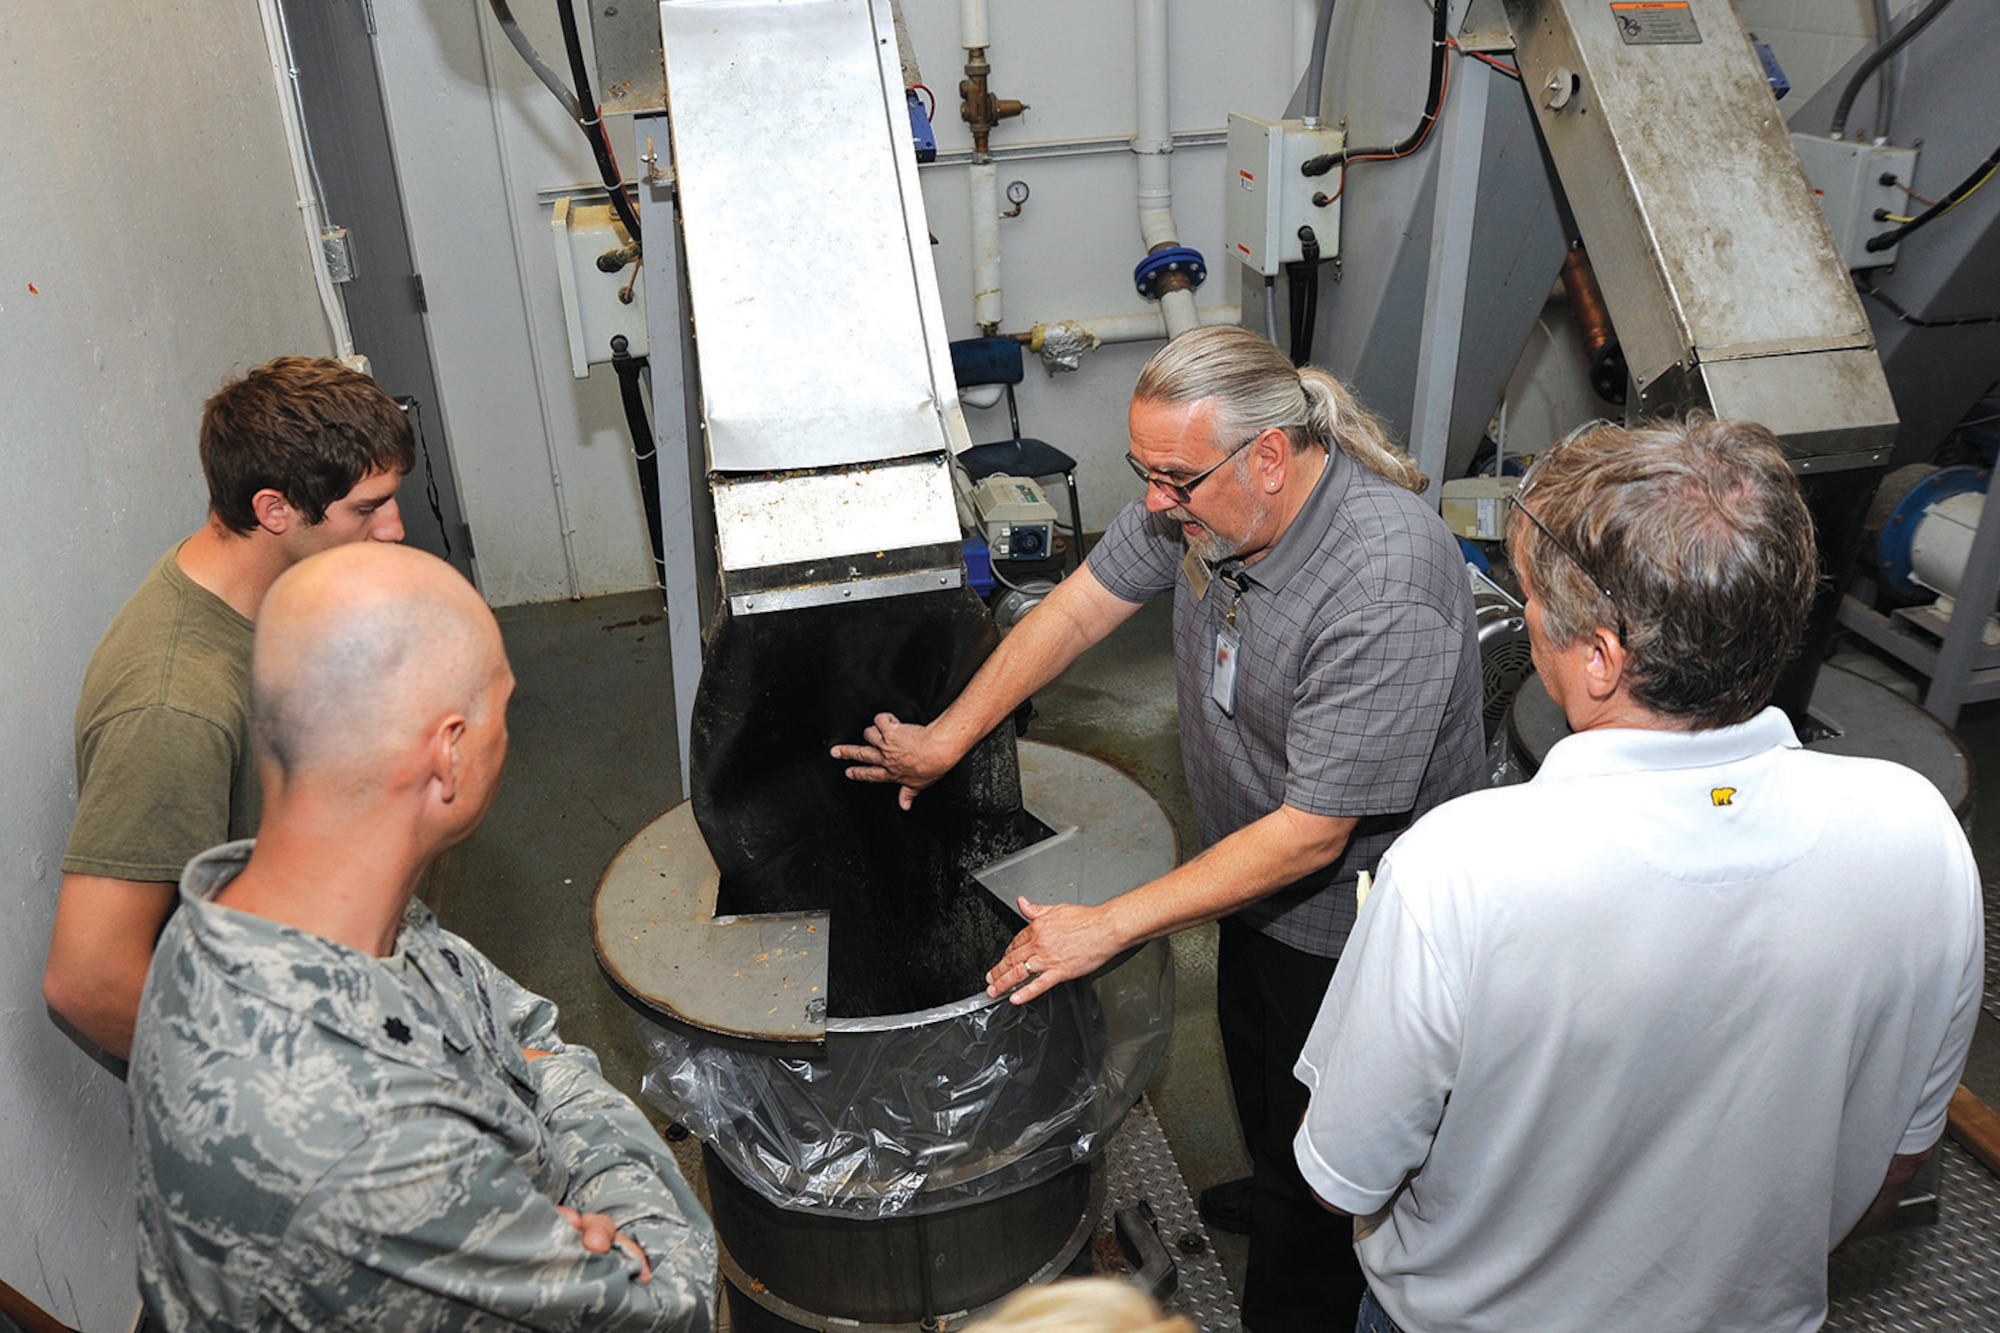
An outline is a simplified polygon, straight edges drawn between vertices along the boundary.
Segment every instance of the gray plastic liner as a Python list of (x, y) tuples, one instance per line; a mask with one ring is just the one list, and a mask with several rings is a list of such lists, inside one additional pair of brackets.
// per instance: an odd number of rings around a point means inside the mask
[(824, 1049), (751, 1045), (640, 1016), (634, 1023), (649, 1056), (643, 1095), (713, 1148), (739, 1180), (777, 1206), (867, 1219), (928, 1213), (1033, 1185), (1097, 1153), (1141, 1094), (1164, 1054), (1174, 1015), (1172, 960), (1166, 941), (1154, 941), (1092, 980), (1060, 985), (1024, 1006), (979, 995), (937, 1009), (889, 1017), (829, 1020)]

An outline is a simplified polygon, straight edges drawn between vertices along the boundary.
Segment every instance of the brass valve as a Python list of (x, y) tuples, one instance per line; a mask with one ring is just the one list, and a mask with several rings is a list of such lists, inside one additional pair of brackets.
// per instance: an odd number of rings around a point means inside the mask
[(965, 75), (959, 86), (962, 118), (972, 129), (975, 152), (982, 155), (987, 153), (990, 132), (1000, 121), (1017, 116), (1028, 109), (1026, 104), (1014, 99), (996, 98), (988, 88), (987, 79), (991, 68), (985, 58), (984, 48), (971, 48), (968, 53)]

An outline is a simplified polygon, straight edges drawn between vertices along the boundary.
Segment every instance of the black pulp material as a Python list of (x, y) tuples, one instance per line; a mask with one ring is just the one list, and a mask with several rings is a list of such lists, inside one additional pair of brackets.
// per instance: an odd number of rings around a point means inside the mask
[(1814, 525), (1822, 579), (1798, 650), (1778, 682), (1771, 702), (1786, 711), (1802, 740), (1809, 741), (1820, 731), (1807, 717), (1807, 708), (1820, 670), (1837, 629), (1837, 616), (1848, 572), (1852, 570), (1859, 550), (1868, 507), (1885, 472), (1883, 465), (1818, 473), (1802, 473), (1798, 479)]
[(833, 744), (858, 741), (878, 711), (928, 723), (952, 700), (999, 640), (990, 616), (970, 589), (961, 589), (744, 616), (724, 612), (710, 628), (693, 716), (691, 747), (694, 814), (721, 875), (719, 915), (829, 909), (829, 1016), (862, 1017), (908, 1013), (963, 999), (977, 992), (1022, 923), (970, 877), (970, 871), (1048, 835), (1023, 809), (1012, 727), (1002, 724), (905, 813), (893, 785), (853, 782), (828, 752)]
[(619, 381), (622, 401), (632, 442), (657, 584), (664, 588), (666, 573), (662, 537), (660, 480), (657, 448), (641, 391), (640, 376), (648, 364), (647, 358), (630, 356), (628, 339), (621, 334), (612, 338), (612, 364)]
[[(1025, 1284), (1058, 1256), (1075, 1233), (1089, 1202), (1091, 1164), (1079, 1164), (1033, 1186), (937, 1214), (893, 1217), (864, 1222), (779, 1208), (739, 1184), (712, 1150), (703, 1150), (717, 1234), (736, 1265), (769, 1294), (820, 1317), (808, 1327), (831, 1328), (835, 1319), (882, 1324), (911, 1323), (982, 1306)], [(737, 1328), (784, 1330), (799, 1327), (731, 1288), (731, 1321)]]

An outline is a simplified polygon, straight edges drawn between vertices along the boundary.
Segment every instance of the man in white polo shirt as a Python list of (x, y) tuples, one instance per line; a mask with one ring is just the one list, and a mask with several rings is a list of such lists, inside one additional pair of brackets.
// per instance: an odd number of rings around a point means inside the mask
[(1510, 534), (1539, 675), (1572, 726), (1530, 784), (1467, 796), (1426, 815), (1388, 852), (1295, 1071), (1313, 1093), (1295, 1148), (1304, 1177), (1329, 1207), (1357, 1215), (1357, 1247), (1371, 1287), (1359, 1330), (1805, 1330), (1825, 1319), (1827, 1252), (1886, 1217), (1941, 1134), (1976, 1018), (1984, 968), (1980, 884), (1971, 851), (1949, 808), (1927, 780), (1895, 764), (1802, 751), (1783, 713), (1764, 706), (1802, 628), (1816, 576), (1811, 523), (1775, 438), (1754, 424), (1702, 421), (1643, 429), (1591, 428), (1545, 455), (1528, 474)]

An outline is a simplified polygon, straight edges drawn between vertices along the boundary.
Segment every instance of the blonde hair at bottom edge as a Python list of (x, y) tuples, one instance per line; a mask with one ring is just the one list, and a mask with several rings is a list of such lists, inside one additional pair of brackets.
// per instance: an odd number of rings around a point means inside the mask
[(1151, 1298), (1127, 1281), (1110, 1278), (1081, 1278), (1025, 1288), (1008, 1299), (994, 1312), (968, 1326), (967, 1333), (1065, 1333), (1070, 1330), (1089, 1330), (1093, 1333), (1196, 1333), (1194, 1324), (1184, 1316), (1165, 1316)]

